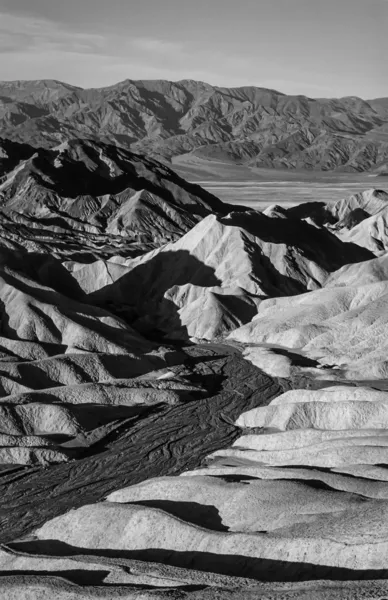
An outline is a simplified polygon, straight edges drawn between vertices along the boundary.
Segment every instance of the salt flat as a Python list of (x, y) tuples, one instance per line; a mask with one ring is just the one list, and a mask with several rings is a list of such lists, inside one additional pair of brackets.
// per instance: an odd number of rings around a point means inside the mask
[(242, 181), (237, 182), (211, 181), (207, 180), (195, 182), (224, 201), (232, 204), (249, 206), (256, 209), (263, 209), (272, 204), (277, 204), (287, 207), (295, 206), (303, 202), (334, 202), (355, 193), (361, 192), (368, 187), (380, 187), (377, 182), (377, 178), (369, 178), (369, 181), (348, 181), (335, 184), (323, 182), (291, 181)]
[(237, 165), (225, 162), (203, 161), (178, 157), (173, 160), (172, 168), (180, 175), (204, 188), (225, 202), (238, 205), (245, 205), (261, 210), (272, 204), (279, 204), (285, 207), (294, 206), (303, 202), (333, 202), (370, 188), (381, 189), (388, 189), (388, 178), (365, 173), (324, 172), (275, 170), (269, 169), (251, 169), (242, 165)]

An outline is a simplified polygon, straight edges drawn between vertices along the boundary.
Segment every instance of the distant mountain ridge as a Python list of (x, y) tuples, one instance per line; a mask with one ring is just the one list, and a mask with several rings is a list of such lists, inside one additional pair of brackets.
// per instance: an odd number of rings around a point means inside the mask
[(84, 89), (54, 80), (0, 82), (0, 130), (3, 138), (49, 148), (71, 139), (97, 140), (125, 147), (136, 153), (148, 155), (167, 162), (182, 155), (210, 160), (220, 160), (266, 168), (324, 170), (367, 171), (383, 174), (388, 173), (388, 98), (381, 98), (367, 101), (356, 97), (346, 97), (338, 99), (312, 99), (305, 96), (291, 96), (272, 90), (250, 86), (235, 88), (216, 87), (203, 82), (188, 80), (172, 82), (162, 80), (146, 81), (125, 80), (113, 86), (91, 89)]

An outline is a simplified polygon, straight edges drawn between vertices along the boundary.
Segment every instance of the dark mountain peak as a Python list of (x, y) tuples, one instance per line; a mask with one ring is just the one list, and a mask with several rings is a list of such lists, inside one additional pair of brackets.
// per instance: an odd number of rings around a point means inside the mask
[(0, 137), (0, 182), (7, 172), (11, 170), (22, 161), (31, 157), (37, 150), (28, 144), (22, 144)]

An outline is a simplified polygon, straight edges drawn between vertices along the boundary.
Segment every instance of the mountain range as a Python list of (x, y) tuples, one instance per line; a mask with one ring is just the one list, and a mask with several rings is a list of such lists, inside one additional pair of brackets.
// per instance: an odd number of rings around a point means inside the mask
[(291, 96), (272, 90), (251, 86), (236, 88), (216, 87), (200, 81), (186, 80), (175, 82), (160, 80), (140, 81), (126, 80), (110, 87), (84, 89), (54, 80), (0, 82), (0, 127), (2, 136), (14, 141), (27, 142), (35, 146), (49, 148), (74, 138), (100, 141), (121, 146), (138, 153), (157, 158), (163, 161), (174, 161), (177, 157), (210, 161), (225, 161), (257, 168), (331, 170), (388, 174), (388, 97), (366, 101), (357, 97), (347, 97), (336, 99), (314, 99), (303, 96)]

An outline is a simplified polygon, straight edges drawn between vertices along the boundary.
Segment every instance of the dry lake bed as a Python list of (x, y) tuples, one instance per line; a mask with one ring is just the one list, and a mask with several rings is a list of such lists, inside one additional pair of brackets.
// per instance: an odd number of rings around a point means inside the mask
[(388, 190), (388, 177), (367, 174), (300, 171), (277, 171), (269, 169), (253, 169), (228, 163), (197, 161), (189, 162), (178, 158), (173, 161), (172, 167), (183, 177), (198, 184), (224, 201), (233, 204), (250, 206), (260, 210), (272, 204), (278, 204), (284, 206), (291, 206), (304, 202), (316, 201), (333, 202), (370, 188)]

